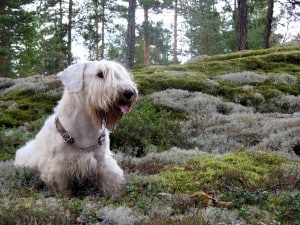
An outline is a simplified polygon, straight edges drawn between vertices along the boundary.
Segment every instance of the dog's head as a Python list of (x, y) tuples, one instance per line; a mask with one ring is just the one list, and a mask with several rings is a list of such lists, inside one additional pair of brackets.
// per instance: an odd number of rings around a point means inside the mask
[(79, 97), (84, 104), (94, 123), (100, 127), (104, 124), (108, 129), (113, 129), (118, 121), (122, 116), (130, 111), (137, 100), (138, 92), (136, 85), (132, 77), (123, 66), (113, 61), (102, 60), (100, 61), (90, 61), (69, 66), (66, 70), (62, 71), (58, 75), (62, 80), (67, 92), (69, 92)]

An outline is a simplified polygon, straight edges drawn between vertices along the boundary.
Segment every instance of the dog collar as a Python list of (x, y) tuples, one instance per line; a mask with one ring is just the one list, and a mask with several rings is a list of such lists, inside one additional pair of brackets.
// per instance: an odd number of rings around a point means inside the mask
[(65, 130), (65, 129), (58, 118), (57, 116), (55, 119), (55, 125), (57, 130), (60, 134), (64, 140), (64, 142), (68, 144), (73, 148), (80, 151), (87, 152), (91, 151), (95, 149), (100, 145), (102, 145), (102, 144), (105, 139), (106, 133), (104, 128), (104, 130), (100, 136), (98, 137), (97, 142), (95, 145), (87, 147), (84, 147), (77, 144), (75, 140), (68, 131)]

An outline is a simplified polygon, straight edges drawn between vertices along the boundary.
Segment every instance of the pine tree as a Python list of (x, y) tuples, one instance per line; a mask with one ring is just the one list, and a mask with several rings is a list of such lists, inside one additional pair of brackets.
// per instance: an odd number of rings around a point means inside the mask
[(37, 25), (35, 20), (34, 13), (26, 11), (21, 7), (27, 4), (32, 2), (32, 0), (21, 0), (19, 1), (5, 1), (1, 2), (0, 7), (0, 76), (5, 77), (18, 75), (23, 76), (27, 74), (32, 74), (36, 72), (36, 66), (39, 62), (36, 52), (37, 34), (35, 29)]
[(143, 25), (144, 43), (144, 65), (147, 66), (150, 64), (150, 34), (151, 24), (149, 21), (149, 11), (151, 8), (155, 9), (159, 7), (160, 3), (158, 0), (139, 0), (139, 4), (143, 7), (144, 11), (144, 18)]
[(237, 47), (238, 51), (248, 50), (248, 34), (247, 13), (247, 0), (238, 0), (238, 7), (237, 30)]
[[(69, 4), (64, 4), (63, 0), (55, 0), (42, 2), (37, 9), (40, 27), (39, 32), (41, 36), (40, 39), (40, 56), (43, 61), (41, 71), (44, 75), (51, 74), (55, 73), (64, 69), (69, 63), (71, 51), (71, 43), (67, 43), (71, 41), (70, 34), (71, 36), (71, 28), (72, 28), (70, 23), (72, 18), (68, 17), (69, 9), (68, 11)], [(65, 21), (69, 21), (69, 24), (65, 22)], [(70, 33), (68, 36), (68, 31)]]
[(68, 16), (67, 33), (67, 52), (68, 56), (67, 59), (67, 63), (69, 66), (72, 62), (72, 38), (73, 18), (74, 14), (73, 13), (73, 0), (69, 0), (68, 9)]
[(173, 63), (176, 64), (178, 63), (177, 52), (177, 30), (178, 14), (178, 0), (174, 0), (174, 20), (173, 37), (174, 40), (173, 45)]
[(113, 20), (124, 19), (125, 21), (125, 8), (119, 5), (116, 1), (110, 0), (89, 0), (84, 2), (81, 9), (80, 16), (78, 19), (78, 29), (79, 34), (83, 37), (84, 41), (84, 45), (87, 49), (89, 54), (88, 58), (91, 60), (98, 60), (107, 57), (110, 50), (112, 50), (113, 44), (113, 40), (118, 36), (119, 32), (123, 32), (123, 27), (119, 24)]
[(128, 68), (132, 68), (134, 66), (134, 62), (135, 44), (136, 40), (135, 31), (136, 28), (135, 15), (137, 5), (136, 0), (128, 0), (129, 4), (128, 9), (128, 14), (127, 19), (128, 23), (127, 28), (127, 37), (126, 44), (127, 42), (126, 57), (125, 62)]
[(274, 0), (268, 0), (268, 1), (267, 18), (266, 18), (264, 34), (264, 40), (263, 47), (265, 48), (269, 48), (270, 44), (269, 41), (270, 43), (271, 30), (272, 28), (273, 16)]
[(185, 19), (186, 19), (188, 26), (186, 34), (190, 41), (190, 51), (191, 57), (201, 54), (205, 54), (210, 55), (220, 53), (224, 51), (221, 30), (222, 32), (222, 26), (220, 13), (216, 9), (217, 0), (205, 0), (201, 1), (191, 0), (182, 0), (181, 3), (181, 10)]

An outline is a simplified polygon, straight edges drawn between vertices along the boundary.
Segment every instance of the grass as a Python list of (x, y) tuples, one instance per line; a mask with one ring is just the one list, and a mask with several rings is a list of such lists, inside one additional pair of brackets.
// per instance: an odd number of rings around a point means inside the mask
[[(299, 109), (298, 105), (300, 90), (300, 46), (285, 46), (264, 50), (250, 51), (214, 56), (202, 61), (187, 64), (148, 68), (137, 68), (133, 71), (141, 96), (139, 102), (131, 113), (123, 117), (115, 131), (111, 135), (112, 149), (118, 153), (119, 162), (126, 171), (127, 176), (123, 195), (118, 198), (104, 197), (94, 188), (88, 186), (75, 197), (66, 198), (55, 193), (43, 184), (38, 175), (26, 170), (14, 168), (11, 161), (17, 148), (35, 135), (61, 96), (62, 89), (58, 81), (49, 81), (37, 89), (37, 85), (0, 93), (0, 224), (166, 224), (300, 224), (300, 163), (292, 148), (299, 143)], [(0, 87), (12, 87), (14, 82), (11, 82)], [(225, 75), (230, 79), (221, 79)]]

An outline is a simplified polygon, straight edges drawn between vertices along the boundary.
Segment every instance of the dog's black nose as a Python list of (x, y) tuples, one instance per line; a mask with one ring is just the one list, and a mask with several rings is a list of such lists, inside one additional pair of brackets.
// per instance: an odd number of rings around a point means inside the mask
[(132, 90), (128, 89), (126, 89), (123, 94), (125, 98), (129, 100), (130, 98), (131, 100), (131, 98), (134, 94), (134, 92)]

